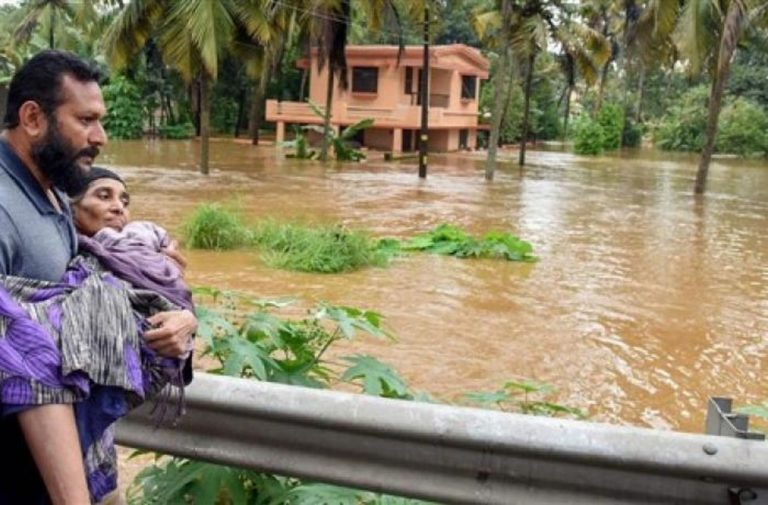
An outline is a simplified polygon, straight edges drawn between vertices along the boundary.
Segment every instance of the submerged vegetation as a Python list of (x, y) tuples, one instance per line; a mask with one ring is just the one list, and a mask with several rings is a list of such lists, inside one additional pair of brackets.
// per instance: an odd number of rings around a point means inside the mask
[(350, 271), (369, 266), (386, 266), (390, 256), (378, 249), (375, 241), (365, 232), (351, 230), (338, 224), (310, 226), (298, 224), (284, 223), (269, 220), (259, 224), (254, 228), (253, 243), (264, 252), (263, 256), (266, 263), (277, 268), (306, 272), (333, 273)]
[[(376, 312), (321, 303), (308, 310), (304, 317), (293, 319), (280, 318), (275, 312), (286, 303), (258, 300), (237, 294), (203, 287), (195, 292), (208, 303), (199, 305), (199, 336), (205, 345), (204, 353), (215, 362), (211, 373), (316, 388), (331, 388), (341, 385), (364, 394), (404, 400), (414, 400), (427, 396), (413, 391), (393, 367), (369, 355), (354, 355), (328, 360), (335, 343), (364, 336), (382, 339), (394, 339), (384, 326), (382, 316)], [(129, 503), (134, 504), (200, 503), (257, 503), (266, 505), (294, 503), (395, 504), (425, 504), (417, 500), (408, 500), (352, 489), (178, 458), (158, 457), (152, 465), (142, 471), (129, 488)], [(476, 394), (468, 396), (472, 401), (500, 406), (505, 410), (534, 414), (582, 417), (581, 411), (554, 403), (530, 399), (529, 395), (552, 393), (552, 386), (525, 380), (504, 385), (509, 397), (487, 402)], [(513, 399), (518, 393), (525, 395), (523, 400)]]
[(448, 224), (442, 224), (427, 233), (419, 235), (402, 243), (401, 248), (405, 251), (419, 251), (465, 258), (487, 258), (504, 259), (510, 261), (535, 261), (537, 257), (533, 256), (533, 248), (531, 244), (511, 234), (502, 232), (489, 232), (481, 238), (475, 238), (456, 226)]
[(511, 234), (502, 232), (491, 232), (478, 239), (454, 225), (442, 224), (431, 231), (403, 241), (386, 237), (377, 241), (364, 231), (352, 230), (340, 224), (327, 224), (311, 225), (264, 220), (252, 227), (245, 225), (236, 211), (214, 204), (202, 204), (186, 222), (183, 229), (185, 243), (191, 248), (221, 250), (249, 247), (261, 249), (263, 260), (269, 265), (277, 268), (305, 272), (332, 273), (347, 272), (370, 266), (386, 266), (391, 258), (406, 252), (424, 252), (466, 258), (487, 258), (529, 262), (536, 260), (531, 244)]

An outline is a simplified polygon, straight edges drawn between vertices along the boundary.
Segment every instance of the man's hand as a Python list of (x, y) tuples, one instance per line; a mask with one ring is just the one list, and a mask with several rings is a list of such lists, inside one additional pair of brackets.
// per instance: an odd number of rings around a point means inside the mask
[(176, 240), (172, 240), (169, 246), (163, 249), (163, 253), (178, 264), (183, 275), (185, 270), (187, 266), (187, 260), (181, 253), (178, 249), (178, 243)]
[(197, 327), (197, 320), (194, 314), (188, 310), (175, 311), (159, 312), (146, 320), (154, 327), (143, 334), (150, 348), (162, 356), (172, 358), (178, 358), (189, 350), (189, 342)]

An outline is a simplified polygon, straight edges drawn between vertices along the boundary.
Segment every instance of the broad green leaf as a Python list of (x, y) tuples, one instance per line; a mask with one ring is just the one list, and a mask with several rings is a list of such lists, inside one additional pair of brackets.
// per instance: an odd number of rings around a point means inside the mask
[(353, 364), (343, 374), (341, 380), (348, 382), (362, 380), (363, 386), (363, 392), (370, 395), (387, 397), (392, 398), (413, 399), (407, 385), (394, 369), (371, 356), (363, 355), (342, 357), (344, 361)]

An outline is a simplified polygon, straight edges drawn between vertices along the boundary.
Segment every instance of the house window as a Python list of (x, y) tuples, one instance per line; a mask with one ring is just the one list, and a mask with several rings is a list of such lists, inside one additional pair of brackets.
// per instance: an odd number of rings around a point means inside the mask
[(476, 76), (471, 76), (463, 75), (462, 79), (461, 98), (474, 100), (476, 97), (476, 86), (477, 80)]
[(404, 93), (408, 95), (413, 94), (413, 81), (414, 67), (405, 67), (405, 80)]
[(353, 67), (352, 84), (352, 92), (377, 93), (378, 85), (378, 67)]

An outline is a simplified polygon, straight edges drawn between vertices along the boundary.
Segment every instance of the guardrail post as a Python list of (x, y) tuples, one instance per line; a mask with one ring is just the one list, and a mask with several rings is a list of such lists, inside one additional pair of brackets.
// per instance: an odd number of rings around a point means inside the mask
[(749, 418), (746, 414), (732, 413), (732, 399), (720, 397), (710, 397), (708, 404), (705, 433), (711, 435), (715, 435), (756, 440), (765, 440), (765, 434), (753, 432), (749, 432), (748, 428), (749, 424)]

